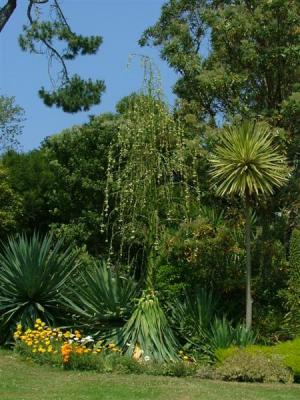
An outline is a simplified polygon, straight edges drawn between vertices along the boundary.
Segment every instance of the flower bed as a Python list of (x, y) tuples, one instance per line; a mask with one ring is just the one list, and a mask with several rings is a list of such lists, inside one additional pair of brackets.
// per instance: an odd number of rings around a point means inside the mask
[(33, 329), (23, 329), (22, 325), (18, 324), (14, 336), (16, 343), (15, 348), (17, 352), (26, 358), (30, 358), (36, 362), (43, 364), (49, 364), (55, 366), (62, 366), (66, 369), (93, 370), (100, 372), (134, 373), (138, 374), (143, 373), (154, 375), (179, 376), (185, 376), (194, 375), (198, 367), (197, 364), (181, 351), (179, 355), (180, 360), (172, 363), (155, 363), (148, 357), (139, 358), (139, 360), (122, 354), (121, 349), (114, 343), (105, 343), (101, 340), (96, 341), (90, 336), (83, 336), (79, 330), (66, 330), (59, 328), (52, 328), (48, 326), (41, 320), (37, 318)]

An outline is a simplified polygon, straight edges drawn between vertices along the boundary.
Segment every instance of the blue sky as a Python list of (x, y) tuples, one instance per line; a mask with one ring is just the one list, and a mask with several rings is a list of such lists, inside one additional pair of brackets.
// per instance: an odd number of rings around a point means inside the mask
[[(25, 109), (26, 117), (22, 136), (20, 142), (24, 151), (38, 147), (42, 139), (72, 125), (87, 122), (89, 114), (97, 114), (109, 111), (114, 111), (115, 104), (124, 96), (141, 87), (143, 75), (139, 60), (135, 58), (131, 63), (131, 67), (127, 67), (129, 55), (133, 53), (144, 54), (152, 57), (155, 63), (159, 67), (166, 98), (169, 103), (173, 103), (172, 87), (176, 79), (174, 72), (159, 57), (159, 49), (140, 48), (137, 43), (144, 29), (156, 22), (160, 14), (160, 9), (165, 0), (63, 0), (61, 3), (72, 27), (78, 33), (99, 35), (103, 36), (103, 43), (96, 56), (81, 57), (70, 63), (71, 71), (78, 72), (81, 76), (103, 79), (107, 88), (100, 105), (94, 107), (88, 112), (73, 114), (67, 114), (55, 108), (47, 108), (39, 98), (37, 92), (41, 86), (50, 87), (47, 69), (47, 61), (43, 56), (35, 55), (30, 55), (21, 51), (17, 42), (18, 36), (26, 19), (26, 0), (19, 1), (17, 9), (0, 35), (0, 93), (9, 96), (15, 96), (17, 103)], [(4, 3), (0, 0), (0, 6)]]

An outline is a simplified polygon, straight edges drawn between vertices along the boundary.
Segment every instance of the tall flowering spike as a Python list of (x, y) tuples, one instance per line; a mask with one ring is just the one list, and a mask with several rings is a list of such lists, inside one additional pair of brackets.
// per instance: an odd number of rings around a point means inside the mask
[[(184, 129), (179, 120), (175, 118), (163, 101), (159, 81), (154, 78), (152, 69), (149, 79), (145, 81), (144, 87), (139, 95), (132, 96), (122, 116), (117, 137), (111, 145), (108, 160), (106, 194), (103, 217), (110, 228), (109, 237), (120, 243), (120, 254), (121, 258), (125, 247), (129, 248), (142, 244), (144, 254), (149, 259), (154, 259), (160, 243), (161, 234), (166, 223), (170, 223), (180, 215), (180, 219), (187, 218), (190, 207), (192, 182), (196, 183), (197, 177), (192, 174), (194, 164), (186, 161), (187, 141), (184, 136)], [(113, 255), (112, 241), (110, 255)]]

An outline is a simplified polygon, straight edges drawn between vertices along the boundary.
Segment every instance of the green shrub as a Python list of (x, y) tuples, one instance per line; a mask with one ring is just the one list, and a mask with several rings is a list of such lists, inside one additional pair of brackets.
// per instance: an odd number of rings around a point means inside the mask
[(285, 318), (285, 327), (290, 333), (295, 334), (300, 334), (300, 229), (294, 229), (291, 236), (289, 252), (289, 275), (288, 286), (287, 290), (283, 291), (284, 296), (289, 310)]
[(47, 235), (42, 238), (37, 233), (30, 238), (23, 236), (19, 236), (15, 239), (9, 239), (7, 244), (3, 246), (3, 251), (0, 257), (0, 342), (7, 340), (18, 322), (24, 327), (31, 327), (36, 319), (40, 318), (48, 324), (55, 325), (58, 320), (65, 317), (65, 298), (66, 282), (72, 272), (77, 266), (76, 259), (77, 255), (71, 247), (64, 249), (62, 240), (54, 242), (51, 235)]
[(280, 343), (270, 348), (273, 350), (271, 354), (277, 354), (281, 356), (282, 356), (284, 364), (288, 367), (292, 369), (294, 374), (295, 374), (295, 378), (298, 382), (300, 379), (300, 338), (297, 338), (293, 340)]
[(221, 318), (218, 317), (218, 309), (220, 308), (212, 293), (202, 289), (193, 297), (186, 295), (184, 302), (178, 300), (174, 301), (171, 307), (171, 318), (172, 326), (177, 332), (178, 336), (182, 338), (187, 342), (189, 347), (194, 349), (200, 353), (205, 354), (214, 359), (214, 353), (216, 349), (229, 347), (233, 345), (244, 346), (255, 343), (256, 337), (253, 331), (247, 329), (242, 325), (233, 326), (231, 322), (224, 316)]
[(69, 362), (67, 366), (68, 369), (77, 370), (94, 370), (100, 373), (111, 373), (111, 372), (123, 374), (138, 374), (142, 372), (142, 367), (138, 362), (131, 358), (118, 354), (106, 354), (104, 353), (100, 355), (82, 355), (72, 354)]
[(223, 364), (226, 359), (230, 357), (240, 349), (236, 346), (230, 346), (232, 347), (224, 348), (219, 348), (215, 350), (215, 359), (216, 359), (218, 363)]
[(86, 327), (89, 333), (104, 334), (109, 334), (112, 328), (120, 328), (131, 315), (133, 307), (133, 300), (137, 292), (137, 285), (133, 279), (123, 277), (113, 272), (112, 268), (107, 266), (105, 262), (99, 263), (94, 262), (91, 266), (82, 273), (81, 279), (74, 285), (72, 299), (70, 296), (66, 301), (70, 308), (70, 311), (79, 317), (79, 322), (82, 327)]
[(144, 373), (151, 375), (164, 376), (184, 377), (188, 376), (192, 376), (196, 374), (197, 369), (197, 365), (194, 363), (179, 361), (164, 363), (150, 363), (148, 362), (143, 364)]
[(289, 383), (293, 382), (293, 373), (284, 365), (280, 356), (270, 355), (268, 356), (261, 352), (251, 353), (247, 351), (239, 350), (226, 358), (222, 365), (216, 369), (216, 375), (219, 379), (230, 381), (253, 382), (274, 383), (278, 382), (285, 383)]
[(285, 366), (291, 369), (295, 375), (295, 379), (297, 382), (300, 381), (300, 337), (293, 340), (280, 343), (274, 346), (250, 346), (246, 351), (253, 353), (260, 351), (268, 355), (277, 355), (281, 357)]
[[(251, 354), (263, 353), (267, 356), (277, 356), (281, 357), (282, 361), (285, 366), (293, 371), (295, 377), (295, 381), (300, 381), (300, 338), (296, 338), (295, 340), (283, 342), (273, 346), (266, 346), (254, 345), (246, 347), (244, 351)], [(237, 347), (232, 347), (225, 349), (217, 349), (215, 353), (217, 360), (221, 363), (223, 363), (235, 353), (239, 351)]]

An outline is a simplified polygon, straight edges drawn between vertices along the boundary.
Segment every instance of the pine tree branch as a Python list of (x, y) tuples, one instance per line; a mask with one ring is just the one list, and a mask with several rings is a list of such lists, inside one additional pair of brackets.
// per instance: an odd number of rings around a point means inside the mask
[(17, 0), (8, 0), (5, 6), (3, 6), (0, 10), (0, 32), (1, 32), (13, 13), (16, 8), (17, 4)]
[[(56, 57), (58, 59), (62, 66), (62, 70), (63, 76), (66, 81), (69, 81), (69, 77), (67, 68), (63, 58), (59, 52), (46, 40), (42, 38), (40, 38), (41, 42), (50, 50), (51, 55)], [(34, 4), (41, 4), (46, 3), (49, 1), (47, 0), (39, 0), (41, 1), (34, 0), (30, 0), (29, 3), (27, 10), (27, 16), (30, 23), (32, 25), (34, 21), (31, 14), (32, 8)]]

